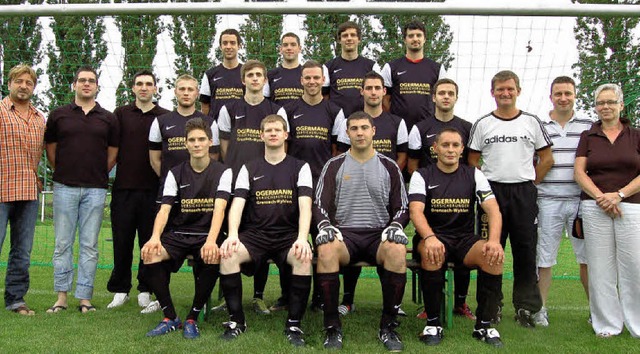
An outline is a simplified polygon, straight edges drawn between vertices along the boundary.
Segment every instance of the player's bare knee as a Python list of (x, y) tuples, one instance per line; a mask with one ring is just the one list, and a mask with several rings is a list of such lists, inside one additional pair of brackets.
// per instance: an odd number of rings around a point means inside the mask
[(430, 271), (437, 271), (443, 268), (444, 264), (444, 261), (432, 263), (425, 257), (424, 256), (421, 260), (421, 267), (423, 270)]

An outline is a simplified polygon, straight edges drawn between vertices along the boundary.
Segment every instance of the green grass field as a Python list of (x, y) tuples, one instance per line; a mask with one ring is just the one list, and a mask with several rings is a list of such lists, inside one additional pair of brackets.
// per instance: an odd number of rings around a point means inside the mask
[[(200, 323), (201, 339), (190, 341), (183, 339), (180, 333), (173, 333), (160, 338), (146, 338), (144, 334), (161, 320), (161, 313), (141, 315), (133, 291), (131, 300), (123, 307), (112, 310), (105, 309), (113, 296), (105, 290), (112, 260), (111, 236), (107, 221), (101, 233), (99, 267), (95, 283), (94, 304), (99, 308), (97, 312), (83, 315), (76, 310), (77, 300), (70, 299), (68, 310), (58, 314), (46, 314), (45, 310), (55, 301), (52, 282), (53, 270), (50, 264), (53, 251), (53, 231), (49, 221), (39, 225), (34, 246), (31, 271), (31, 287), (26, 299), (28, 303), (37, 313), (34, 317), (25, 317), (6, 311), (0, 311), (0, 352), (7, 353), (176, 353), (190, 352), (225, 353), (241, 351), (247, 353), (275, 353), (308, 352), (322, 349), (322, 314), (307, 312), (303, 324), (308, 345), (304, 350), (296, 350), (289, 345), (282, 332), (286, 313), (277, 313), (266, 317), (250, 312), (250, 298), (252, 291), (252, 280), (245, 277), (244, 300), (247, 316), (248, 331), (235, 342), (223, 342), (218, 338), (222, 331), (221, 323), (227, 318), (225, 313), (214, 313), (207, 323)], [(578, 269), (568, 240), (564, 238), (548, 304), (551, 325), (547, 328), (525, 329), (515, 324), (510, 303), (512, 282), (510, 261), (506, 264), (504, 281), (505, 305), (503, 321), (498, 327), (505, 344), (503, 351), (518, 353), (638, 353), (638, 341), (625, 332), (616, 338), (597, 339), (587, 321), (589, 315), (588, 304), (578, 280)], [(344, 352), (353, 353), (385, 352), (377, 339), (377, 328), (381, 306), (381, 291), (374, 269), (365, 269), (356, 292), (357, 311), (343, 319), (344, 339)], [(425, 323), (415, 318), (420, 306), (411, 302), (410, 285), (408, 281), (403, 308), (410, 316), (403, 319), (399, 330), (408, 353), (436, 350), (441, 353), (479, 352), (495, 352), (492, 348), (471, 338), (473, 322), (455, 317), (453, 330), (445, 330), (445, 341), (436, 349), (426, 348), (417, 338)], [(193, 279), (187, 266), (173, 276), (171, 284), (174, 302), (181, 317), (185, 316), (190, 306), (193, 293)], [(272, 269), (265, 296), (267, 303), (274, 302), (280, 292), (276, 272)], [(0, 275), (4, 280), (9, 243), (8, 238), (0, 259)], [(475, 310), (475, 280), (472, 280), (468, 303)]]

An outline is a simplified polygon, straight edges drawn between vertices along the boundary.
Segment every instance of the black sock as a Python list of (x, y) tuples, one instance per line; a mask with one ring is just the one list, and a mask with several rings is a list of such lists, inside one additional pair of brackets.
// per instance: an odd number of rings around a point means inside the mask
[(312, 268), (312, 277), (313, 281), (312, 290), (312, 294), (311, 298), (312, 304), (321, 304), (322, 302), (322, 295), (318, 277), (317, 269), (317, 265), (313, 263)]
[(263, 299), (264, 292), (268, 278), (269, 272), (269, 264), (265, 263), (257, 267), (255, 274), (253, 275), (254, 283), (254, 291), (253, 298)]
[(359, 277), (361, 273), (362, 269), (361, 267), (345, 267), (343, 271), (343, 276), (344, 290), (342, 304), (349, 305), (353, 304), (354, 302), (355, 291)]
[(290, 280), (289, 311), (288, 318), (286, 322), (286, 326), (287, 328), (292, 326), (299, 327), (305, 312), (308, 300), (311, 286), (311, 276), (291, 275)]
[(461, 306), (465, 304), (470, 282), (470, 269), (464, 266), (454, 268), (454, 282), (455, 286), (454, 288), (455, 298), (454, 303), (456, 308)]
[(441, 316), (442, 294), (444, 283), (444, 273), (442, 269), (435, 271), (429, 271), (422, 269), (420, 271), (421, 284), (426, 313), (428, 317), (427, 321), (427, 325), (436, 326), (441, 326)]
[(386, 328), (396, 319), (397, 313), (403, 298), (406, 282), (406, 273), (397, 273), (387, 270), (386, 269), (383, 275), (384, 280), (383, 282), (384, 286), (382, 290), (383, 296), (383, 309), (380, 324), (380, 328)]
[(145, 277), (148, 284), (151, 288), (162, 309), (165, 318), (168, 318), (172, 320), (176, 318), (177, 316), (171, 297), (169, 286), (170, 273), (165, 262), (160, 262), (147, 265)]
[(219, 264), (202, 264), (198, 267), (200, 268), (199, 276), (196, 282), (196, 289), (193, 300), (192, 307), (185, 320), (197, 320), (200, 312), (208, 299), (209, 299), (212, 291), (219, 276)]
[(235, 322), (241, 325), (245, 325), (245, 318), (242, 306), (242, 281), (240, 272), (226, 275), (220, 275), (220, 285), (222, 289), (231, 321)]
[(491, 320), (497, 316), (498, 306), (500, 302), (500, 298), (502, 283), (502, 275), (493, 275), (478, 269), (477, 289), (477, 293), (476, 297), (478, 305), (476, 312), (477, 319), (476, 322), (476, 329), (488, 327)]
[(290, 264), (283, 264), (279, 269), (280, 276), (281, 298), (285, 304), (289, 304), (289, 298), (291, 283), (292, 270)]
[(324, 306), (324, 324), (325, 328), (330, 327), (341, 327), (338, 310), (339, 290), (340, 285), (339, 272), (333, 273), (322, 273), (318, 274), (319, 285), (322, 291)]

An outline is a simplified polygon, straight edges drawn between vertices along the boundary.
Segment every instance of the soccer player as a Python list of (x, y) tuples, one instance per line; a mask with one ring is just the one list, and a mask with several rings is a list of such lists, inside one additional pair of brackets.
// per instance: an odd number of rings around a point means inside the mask
[(83, 313), (97, 310), (91, 303), (98, 257), (98, 238), (103, 217), (104, 206), (108, 185), (108, 174), (115, 164), (119, 143), (119, 128), (117, 118), (110, 112), (101, 107), (95, 100), (98, 89), (98, 77), (96, 71), (90, 67), (83, 66), (76, 71), (72, 86), (75, 93), (75, 98), (72, 103), (59, 107), (52, 111), (47, 122), (45, 136), (47, 159), (54, 170), (53, 177), (54, 184), (53, 197), (55, 244), (53, 260), (54, 274), (54, 289), (57, 293), (57, 301), (46, 312), (55, 313), (68, 308), (67, 293), (71, 290), (73, 282), (73, 246), (77, 229), (80, 246), (78, 262), (78, 278), (76, 284), (75, 298), (79, 299), (79, 310)]
[(382, 71), (387, 89), (384, 106), (392, 113), (404, 118), (410, 131), (416, 123), (434, 114), (433, 101), (431, 95), (432, 87), (438, 79), (443, 78), (446, 74), (444, 67), (440, 64), (424, 56), (424, 46), (426, 39), (426, 31), (423, 22), (411, 21), (404, 26), (402, 32), (406, 49), (405, 56), (385, 64)]
[[(434, 117), (428, 117), (414, 125), (409, 135), (408, 151), (409, 159), (407, 168), (410, 175), (419, 168), (428, 166), (437, 162), (437, 158), (434, 148), (435, 137), (442, 129), (450, 127), (455, 129), (461, 134), (463, 145), (466, 146), (471, 128), (470, 123), (454, 115), (454, 108), (458, 98), (458, 87), (454, 80), (445, 78), (437, 81), (434, 85), (432, 91), (432, 97), (435, 107)], [(466, 298), (470, 281), (470, 270), (459, 263), (454, 270), (455, 286), (455, 296), (454, 313), (474, 320), (476, 319), (466, 302)], [(460, 162), (467, 165), (467, 157), (466, 150), (463, 150)], [(426, 319), (426, 312), (424, 311), (417, 316), (422, 319)]]
[[(464, 147), (461, 134), (453, 128), (445, 128), (436, 135), (434, 150), (437, 156), (437, 162), (419, 170), (412, 175), (409, 190), (409, 206), (411, 219), (416, 229), (416, 234), (413, 241), (414, 253), (418, 255), (421, 262), (420, 278), (426, 311), (428, 315), (425, 327), (419, 339), (427, 345), (436, 345), (441, 342), (443, 335), (441, 314), (442, 294), (446, 261), (461, 263), (468, 267), (478, 267), (477, 295), (478, 307), (477, 312), (478, 316), (472, 336), (494, 346), (503, 346), (497, 330), (490, 327), (491, 319), (496, 317), (501, 294), (502, 265), (504, 254), (500, 241), (501, 221), (500, 210), (487, 180), (483, 173), (471, 166), (459, 163)], [(475, 205), (477, 201), (489, 216), (489, 240), (482, 240), (480, 236), (474, 234), (474, 223)]]
[[(470, 165), (480, 168), (489, 181), (502, 213), (503, 223), (501, 242), (504, 249), (508, 237), (510, 238), (513, 260), (514, 283), (513, 288), (513, 303), (516, 314), (515, 319), (523, 327), (534, 327), (533, 314), (540, 310), (542, 303), (537, 283), (536, 266), (537, 222), (538, 209), (536, 184), (540, 183), (553, 164), (551, 148), (552, 143), (541, 122), (536, 116), (518, 109), (516, 103), (521, 90), (518, 76), (511, 71), (505, 70), (496, 74), (491, 80), (491, 93), (495, 100), (497, 107), (494, 111), (478, 119), (473, 125), (468, 143), (469, 151), (468, 159)], [(534, 168), (533, 157), (537, 153), (539, 160)], [(480, 167), (480, 157), (484, 163)]]
[(166, 334), (182, 327), (182, 323), (173, 304), (169, 288), (170, 274), (179, 270), (187, 256), (191, 255), (198, 266), (199, 273), (195, 280), (195, 292), (192, 305), (184, 324), (183, 336), (188, 339), (199, 338), (199, 330), (196, 322), (199, 314), (210, 295), (219, 274), (219, 251), (218, 246), (220, 230), (225, 214), (225, 209), (231, 193), (231, 169), (209, 157), (209, 147), (213, 144), (211, 127), (209, 123), (200, 117), (189, 119), (185, 125), (185, 145), (190, 156), (189, 159), (171, 168), (167, 175), (163, 190), (162, 204), (155, 219), (152, 237), (142, 248), (141, 255), (147, 268), (147, 280), (158, 300), (163, 311), (164, 319), (153, 329), (148, 332), (145, 336), (153, 337)]
[[(538, 286), (540, 290), (543, 308), (533, 316), (536, 325), (545, 326), (549, 324), (546, 304), (547, 296), (552, 280), (552, 266), (556, 264), (557, 254), (564, 230), (570, 235), (573, 221), (577, 215), (580, 201), (580, 187), (573, 179), (573, 169), (576, 149), (582, 132), (589, 129), (594, 121), (585, 117), (577, 116), (574, 110), (575, 98), (575, 82), (571, 77), (561, 76), (554, 79), (551, 85), (550, 99), (554, 108), (549, 112), (549, 116), (543, 119), (543, 126), (546, 130), (553, 144), (552, 152), (554, 161), (553, 165), (538, 187), (538, 207), (539, 235), (537, 248)], [(580, 268), (580, 278), (588, 298), (588, 281), (586, 252), (584, 246), (584, 240), (570, 237), (576, 258)]]
[(269, 115), (261, 121), (260, 136), (264, 142), (265, 148), (264, 157), (255, 159), (243, 165), (236, 180), (233, 200), (228, 219), (229, 227), (228, 237), (222, 245), (221, 284), (229, 312), (230, 320), (224, 324), (225, 328), (222, 338), (228, 340), (234, 339), (246, 330), (245, 316), (242, 307), (242, 284), (240, 271), (251, 276), (256, 268), (265, 263), (267, 259), (272, 259), (278, 264), (287, 263), (291, 265), (292, 271), (289, 300), (289, 312), (285, 325), (285, 334), (290, 343), (295, 346), (305, 346), (301, 324), (309, 295), (311, 283), (311, 265), (312, 253), (308, 239), (311, 216), (312, 177), (309, 165), (286, 154), (285, 146), (287, 122), (283, 117), (276, 115)]
[(291, 32), (287, 32), (281, 37), (280, 52), (282, 59), (282, 65), (269, 71), (267, 75), (268, 81), (264, 88), (264, 96), (269, 98), (274, 102), (281, 106), (297, 100), (303, 95), (303, 88), (300, 79), (302, 71), (302, 67), (299, 62), (299, 56), (301, 51), (300, 40), (299, 36)]
[(372, 70), (380, 72), (378, 64), (371, 60), (360, 55), (359, 50), (359, 44), (361, 40), (361, 29), (356, 23), (349, 21), (339, 25), (337, 32), (337, 41), (339, 42), (341, 50), (341, 55), (325, 63), (324, 70), (325, 81), (323, 85), (323, 95), (327, 96), (329, 100), (343, 109), (345, 116), (349, 116), (352, 113), (363, 109), (363, 101), (360, 91), (364, 75)]
[(219, 39), (219, 43), (223, 58), (222, 63), (207, 70), (202, 77), (200, 94), (199, 99), (201, 103), (201, 111), (206, 115), (212, 116), (216, 121), (218, 116), (219, 110), (223, 105), (241, 99), (243, 95), (243, 86), (240, 75), (241, 64), (238, 58), (238, 52), (242, 45), (242, 39), (238, 31), (234, 29), (227, 29), (221, 32)]
[(22, 315), (33, 315), (36, 313), (28, 307), (24, 299), (28, 291), (30, 281), (29, 274), (30, 259), (38, 210), (38, 194), (41, 186), (36, 173), (44, 145), (45, 120), (43, 115), (32, 105), (31, 100), (37, 81), (36, 72), (29, 66), (21, 64), (15, 66), (9, 71), (8, 80), (9, 95), (0, 101), (0, 173), (0, 252), (7, 233), (7, 225), (10, 224), (10, 251), (8, 257), (5, 281), (4, 297), (6, 309)]
[[(264, 97), (263, 89), (267, 81), (266, 68), (259, 60), (249, 60), (242, 67), (241, 72), (242, 82), (246, 89), (243, 98), (225, 105), (221, 107), (218, 121), (220, 130), (222, 158), (232, 169), (236, 177), (242, 166), (249, 161), (264, 154), (264, 144), (260, 136), (262, 119), (271, 114), (276, 114), (286, 118), (286, 113), (283, 108)], [(263, 295), (268, 276), (268, 264), (264, 263), (258, 266), (254, 279), (254, 294), (252, 302), (255, 311), (262, 314), (269, 314), (270, 310), (264, 302)], [(285, 130), (289, 132), (288, 123)]]
[(399, 351), (404, 346), (395, 330), (397, 311), (401, 304), (406, 282), (406, 245), (409, 241), (403, 230), (408, 222), (407, 197), (401, 173), (395, 161), (375, 151), (373, 147), (373, 138), (376, 132), (371, 116), (363, 112), (355, 112), (347, 119), (346, 126), (352, 146), (348, 151), (333, 158), (325, 164), (317, 186), (314, 204), (314, 216), (319, 232), (316, 238), (318, 257), (318, 277), (324, 300), (324, 325), (326, 332), (324, 347), (328, 349), (341, 349), (343, 337), (338, 309), (339, 291), (339, 267), (360, 261), (365, 261), (384, 266), (384, 273), (381, 279), (383, 298), (383, 309), (379, 329), (379, 339), (389, 351)]
[[(364, 112), (372, 117), (376, 133), (373, 139), (373, 146), (376, 151), (396, 161), (401, 170), (405, 168), (407, 160), (407, 148), (408, 136), (406, 124), (402, 118), (382, 110), (382, 102), (386, 92), (383, 78), (376, 71), (371, 71), (364, 76), (362, 83), (361, 92), (364, 102)], [(361, 267), (347, 267), (343, 269), (344, 275), (344, 290), (342, 302), (338, 309), (341, 315), (347, 315), (355, 309), (354, 304), (355, 291), (358, 279), (361, 272)], [(339, 131), (338, 140), (338, 152), (346, 152), (349, 148), (350, 142), (347, 131), (344, 127)], [(405, 313), (399, 309), (399, 310), (400, 315)]]
[[(111, 217), (113, 241), (114, 265), (106, 290), (115, 293), (112, 302), (108, 304), (107, 309), (121, 306), (128, 300), (131, 287), (131, 266), (133, 258), (133, 249), (137, 231), (138, 237), (138, 244), (140, 248), (150, 239), (153, 227), (153, 221), (157, 208), (155, 201), (159, 187), (158, 177), (150, 165), (148, 139), (148, 133), (155, 118), (169, 112), (152, 101), (157, 91), (155, 75), (151, 71), (143, 70), (135, 74), (132, 81), (132, 90), (136, 101), (118, 108), (114, 112), (120, 124), (120, 146), (118, 151), (116, 175), (112, 189), (111, 207)], [(138, 304), (145, 309), (151, 302), (150, 288), (144, 280), (144, 263), (140, 260), (138, 275)]]

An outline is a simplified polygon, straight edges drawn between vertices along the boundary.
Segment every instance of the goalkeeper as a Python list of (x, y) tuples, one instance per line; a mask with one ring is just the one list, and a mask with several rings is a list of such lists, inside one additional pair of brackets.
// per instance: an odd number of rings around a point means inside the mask
[(342, 331), (338, 312), (339, 290), (339, 267), (363, 261), (383, 266), (384, 270), (381, 280), (383, 297), (383, 309), (380, 324), (379, 339), (389, 351), (402, 350), (402, 342), (395, 330), (397, 310), (402, 302), (406, 280), (406, 245), (409, 241), (403, 230), (408, 222), (408, 201), (401, 173), (395, 161), (375, 151), (372, 142), (376, 131), (371, 116), (364, 112), (355, 112), (347, 118), (346, 127), (351, 146), (348, 151), (329, 160), (325, 165), (318, 182), (314, 204), (314, 218), (319, 230), (316, 240), (318, 255), (318, 278), (324, 302), (324, 325), (326, 332), (324, 347), (328, 349), (340, 349), (342, 345)]

